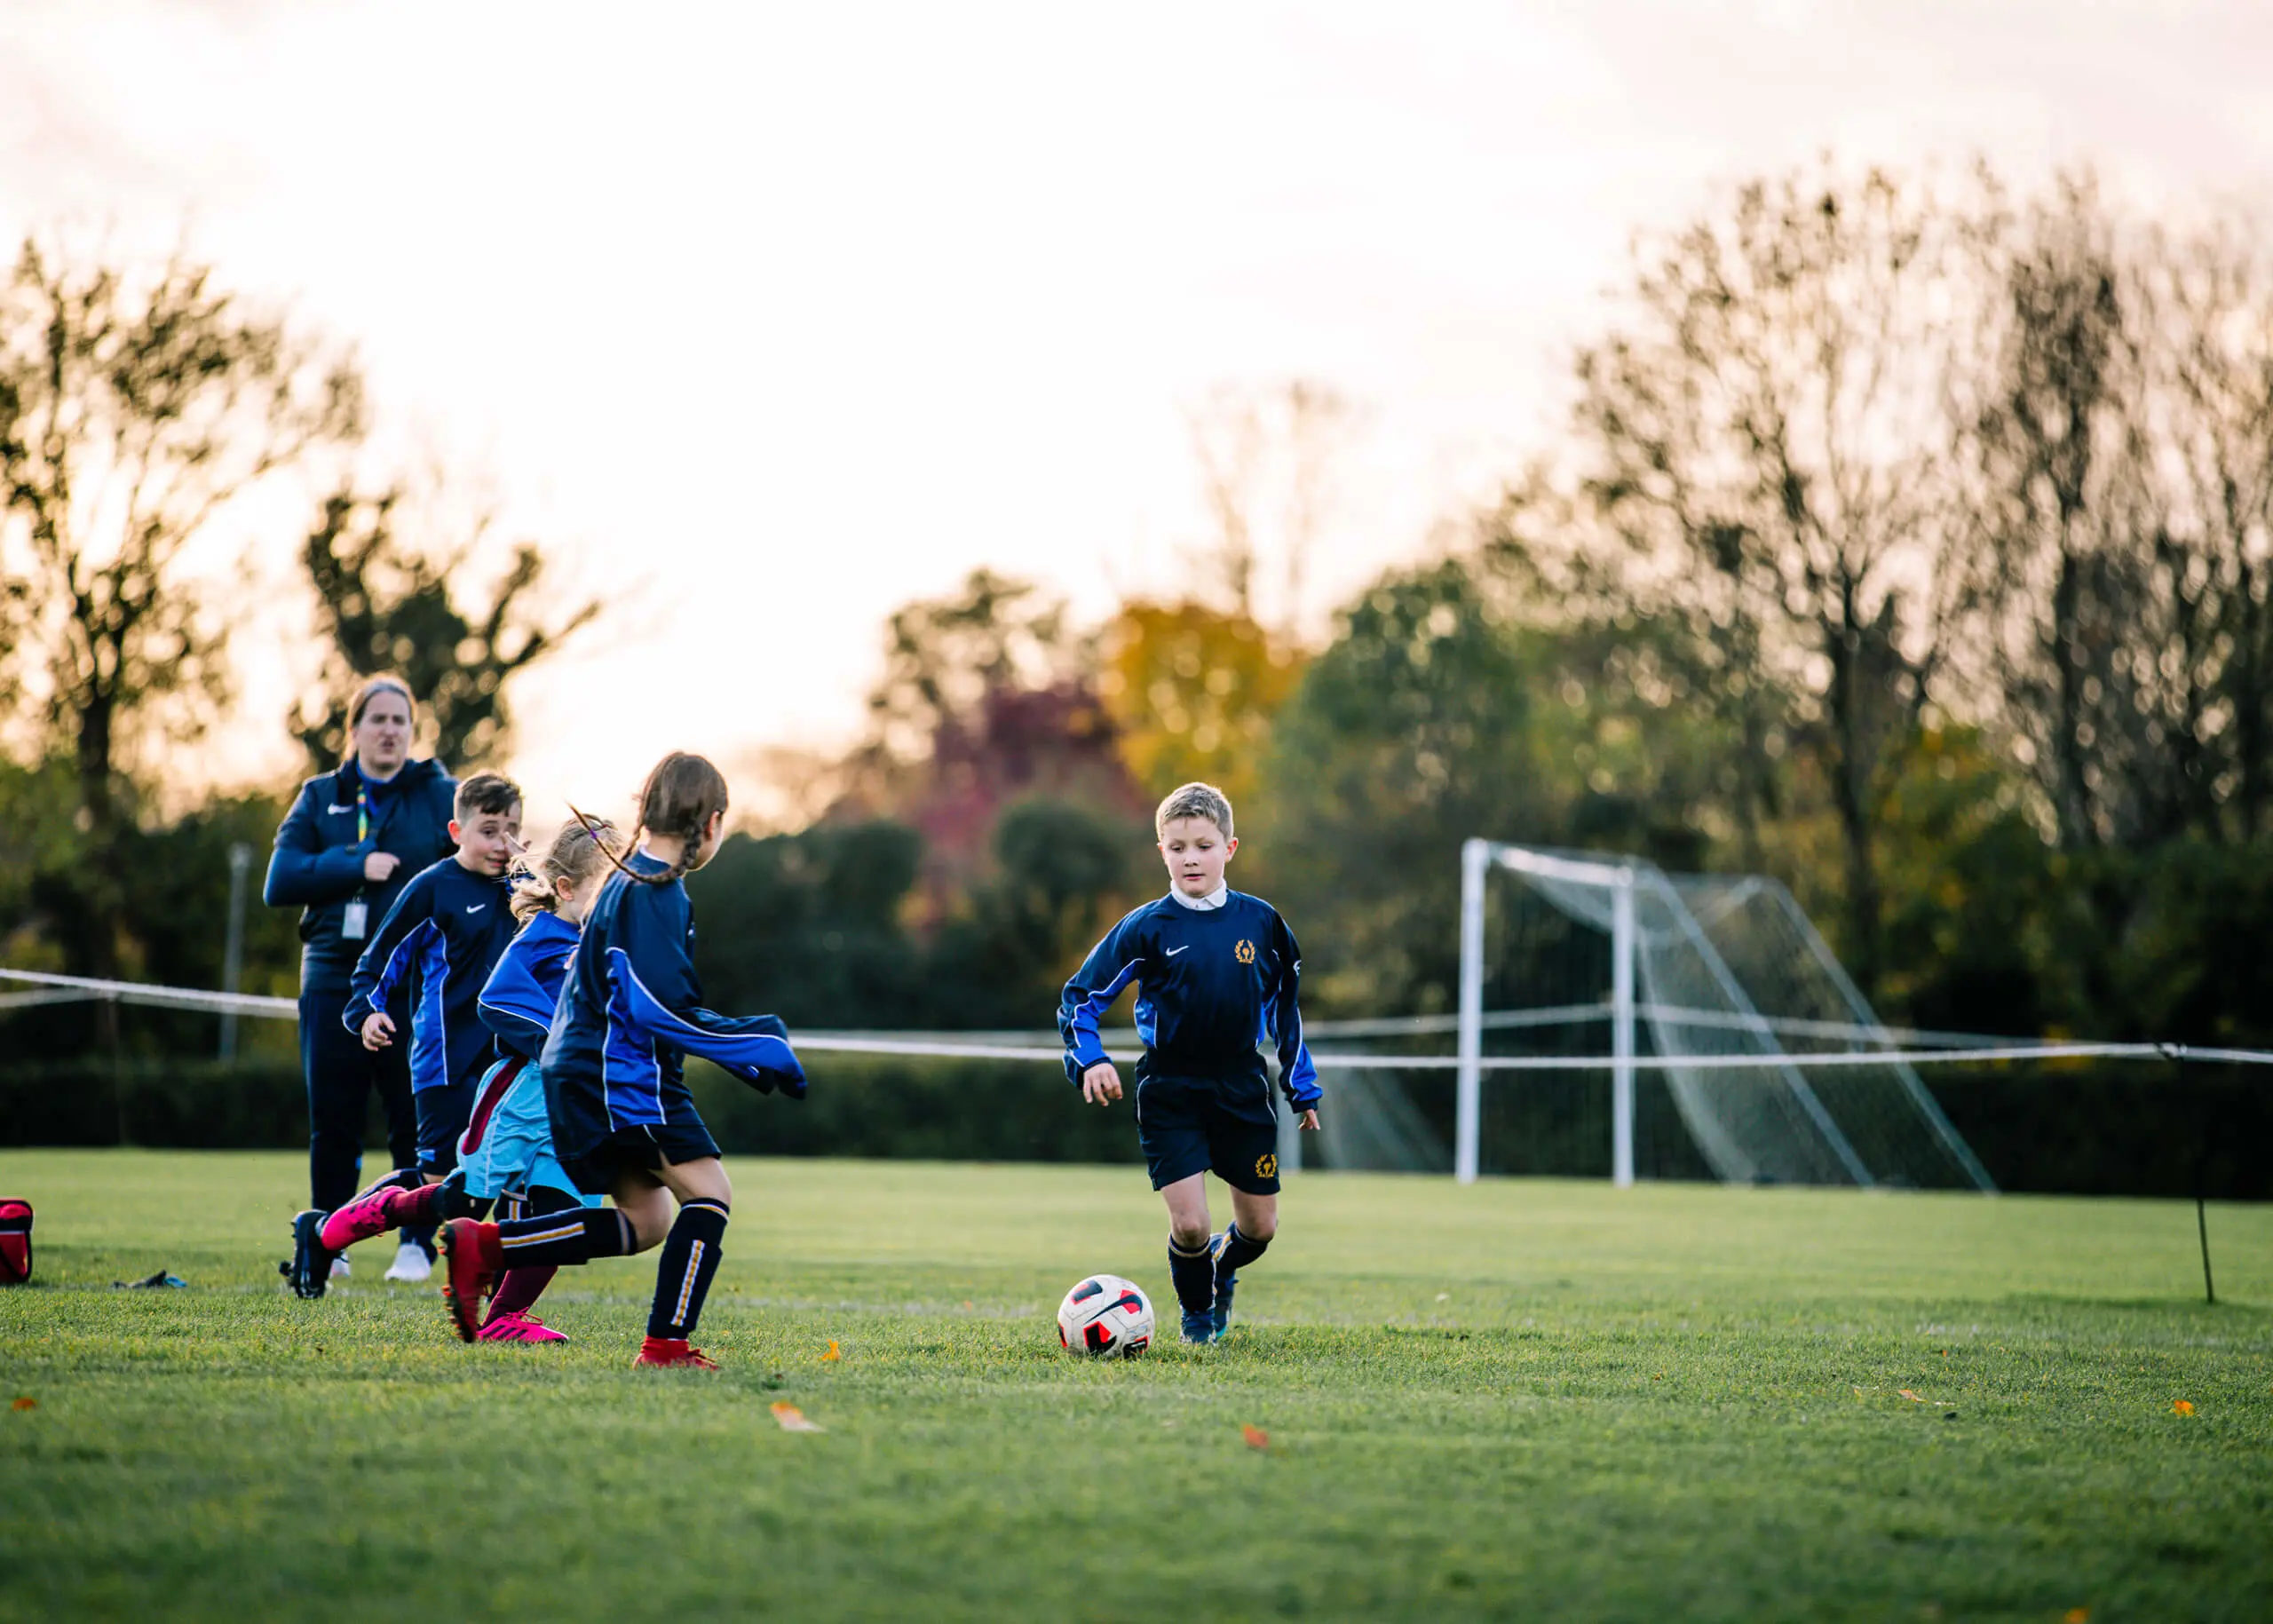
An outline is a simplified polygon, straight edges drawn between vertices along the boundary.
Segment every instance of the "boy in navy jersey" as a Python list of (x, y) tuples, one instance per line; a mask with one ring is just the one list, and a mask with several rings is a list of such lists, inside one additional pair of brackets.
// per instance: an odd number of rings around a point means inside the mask
[[(1098, 1019), (1132, 980), (1139, 985), (1135, 1019), (1146, 1051), (1136, 1068), (1136, 1119), (1152, 1184), (1167, 1203), (1170, 1220), (1169, 1264), (1186, 1343), (1207, 1343), (1227, 1331), (1239, 1269), (1262, 1256), (1277, 1230), (1277, 1113), (1259, 1044), (1275, 1041), (1283, 1089), (1303, 1129), (1316, 1130), (1321, 1090), (1303, 1037), (1298, 1007), (1299, 948), (1283, 920), (1267, 902), (1228, 889), (1223, 872), (1236, 848), (1230, 803), (1213, 786), (1192, 782), (1175, 790), (1156, 811), (1156, 830), (1171, 883), (1168, 896), (1132, 911), (1109, 931), (1063, 990), (1059, 1017), (1067, 1076), (1100, 1107), (1121, 1097), (1122, 1085), (1098, 1038)], [(1212, 1236), (1203, 1182), (1210, 1168), (1232, 1189), (1233, 1223)]]
[[(477, 1006), (483, 986), (516, 931), (506, 870), (519, 845), (523, 796), (512, 781), (493, 773), (478, 773), (458, 785), (449, 831), (457, 852), (417, 874), (404, 887), (356, 964), (341, 1022), (373, 1051), (395, 1042), (399, 1014), (409, 1003), (411, 1082), (417, 1119), (416, 1173), (401, 1180), (416, 1197), (394, 1208), (392, 1222), (422, 1224), (434, 1223), (440, 1182), (455, 1166), (457, 1142), (468, 1125), (480, 1076), (496, 1055), (493, 1036)], [(310, 1212), (295, 1222), (296, 1270), (329, 1267), (322, 1239), (323, 1212)], [(422, 1253), (416, 1260), (400, 1259), (388, 1278), (425, 1279), (432, 1260)]]

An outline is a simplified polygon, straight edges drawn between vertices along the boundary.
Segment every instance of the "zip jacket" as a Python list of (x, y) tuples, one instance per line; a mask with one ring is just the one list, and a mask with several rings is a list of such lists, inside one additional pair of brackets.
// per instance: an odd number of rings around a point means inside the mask
[[(298, 930), (303, 945), (303, 990), (345, 992), (365, 945), (414, 875), (456, 849), (447, 835), (457, 783), (437, 761), (411, 761), (384, 784), (367, 783), (352, 759), (337, 771), (306, 780), (278, 832), (262, 895), (269, 907), (302, 907)], [(388, 852), (401, 860), (388, 881), (376, 885), (364, 879), (363, 860), (373, 852)], [(348, 903), (360, 899), (366, 909), (363, 939), (343, 939), (340, 926)]]

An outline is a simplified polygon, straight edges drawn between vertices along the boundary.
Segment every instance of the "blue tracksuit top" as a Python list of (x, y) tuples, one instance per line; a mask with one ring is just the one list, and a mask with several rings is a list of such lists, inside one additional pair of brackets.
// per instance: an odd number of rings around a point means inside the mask
[(1099, 1018), (1132, 980), (1140, 986), (1135, 1010), (1137, 1031), (1146, 1048), (1137, 1074), (1206, 1080), (1262, 1079), (1267, 1074), (1258, 1045), (1276, 1042), (1282, 1089), (1297, 1110), (1315, 1105), (1323, 1095), (1302, 1034), (1298, 1001), (1300, 953), (1293, 934), (1272, 906), (1258, 898), (1232, 891), (1218, 909), (1193, 909), (1166, 895), (1129, 913), (1105, 935), (1063, 990), (1058, 1019), (1067, 1076), (1077, 1085), (1083, 1072), (1108, 1058), (1098, 1037)]
[(479, 1018), (495, 1036), (499, 1052), (535, 1061), (542, 1052), (579, 936), (578, 928), (549, 911), (535, 914), (506, 947), (480, 992), (478, 1002)]
[[(805, 1076), (778, 1017), (727, 1018), (704, 1008), (692, 959), (694, 934), (692, 909), (683, 883), (640, 883), (617, 873), (607, 881), (587, 915), (540, 1059), (550, 1094), (598, 1095), (608, 1131), (662, 1125), (692, 1108), (683, 1081), (684, 1056), (699, 1054), (764, 1092), (778, 1087), (795, 1098), (806, 1092)], [(624, 860), (635, 871), (661, 875), (668, 867), (641, 851)]]
[[(367, 935), (376, 928), (415, 874), (455, 850), (447, 832), (457, 784), (438, 761), (411, 761), (385, 783), (366, 783), (352, 758), (337, 770), (306, 780), (278, 832), (262, 895), (271, 907), (299, 906), (303, 990), (345, 992), (366, 942), (341, 938), (342, 914), (349, 902), (360, 895), (368, 906)], [(387, 882), (375, 885), (364, 879), (363, 860), (373, 852), (387, 852), (402, 860)]]
[(416, 1009), (411, 1010), (410, 1068), (413, 1090), (476, 1081), (495, 1054), (490, 1033), (479, 1018), (477, 1004), (481, 991), (514, 933), (507, 881), (471, 872), (452, 856), (422, 870), (406, 885), (356, 964), (342, 1019), (348, 1030), (358, 1033), (370, 1013), (387, 1013), (401, 1026), (404, 1011), (396, 994), (416, 975)]

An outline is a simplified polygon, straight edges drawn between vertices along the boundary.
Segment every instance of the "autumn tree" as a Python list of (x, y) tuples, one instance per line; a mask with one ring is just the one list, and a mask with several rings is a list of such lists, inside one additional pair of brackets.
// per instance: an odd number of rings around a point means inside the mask
[(599, 614), (598, 600), (548, 615), (541, 605), (546, 563), (535, 543), (518, 544), (502, 576), (483, 593), (487, 606), (471, 609), (459, 597), (463, 580), (492, 527), (487, 516), (471, 520), (460, 539), (436, 548), (417, 544), (404, 535), (405, 499), (399, 488), (367, 497), (343, 487), (328, 497), (304, 544), (303, 559), (329, 641), (320, 697), (296, 708), (291, 724), (315, 771), (325, 770), (339, 760), (345, 738), (345, 696), (362, 677), (390, 669), (407, 678), (432, 723), (436, 757), (454, 769), (478, 767), (496, 759), (507, 747), (512, 724), (505, 688), (514, 676), (558, 648)]
[(1300, 651), (1245, 614), (1190, 601), (1168, 605), (1139, 601), (1126, 605), (1105, 630), (1097, 692), (1115, 725), (1121, 757), (1135, 781), (1151, 794), (1197, 779), (1217, 784), (1238, 804), (1255, 787), (1271, 723), (1299, 680), (1303, 662)]
[(1037, 798), (1081, 804), (1126, 819), (1140, 803), (1117, 754), (1115, 725), (1097, 694), (1095, 637), (1074, 628), (1064, 600), (1029, 582), (981, 568), (947, 595), (906, 603), (887, 620), (883, 671), (870, 691), (868, 734), (828, 775), (842, 788), (829, 815), (841, 820), (883, 816), (904, 820), (922, 832), (927, 849), (916, 914), (928, 923), (961, 904), (995, 855), (995, 823), (1011, 803)]

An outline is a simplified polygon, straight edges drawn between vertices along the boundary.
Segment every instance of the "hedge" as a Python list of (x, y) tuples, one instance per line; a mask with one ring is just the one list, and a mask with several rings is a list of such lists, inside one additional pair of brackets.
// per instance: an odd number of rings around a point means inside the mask
[[(2003, 1191), (2029, 1192), (2273, 1199), (2273, 1076), (2246, 1068), (2130, 1065), (2087, 1067), (2014, 1066), (1964, 1073), (1927, 1067), (1927, 1084)], [(689, 1077), (706, 1121), (728, 1153), (1016, 1161), (1133, 1162), (1140, 1159), (1129, 1110), (1083, 1108), (1055, 1065), (830, 1054), (812, 1056), (813, 1089), (802, 1103), (762, 1096), (699, 1062)], [(277, 1057), (239, 1061), (85, 1060), (0, 1067), (0, 1146), (132, 1145), (188, 1148), (305, 1148), (306, 1103), (297, 1068)], [(1596, 1081), (1486, 1091), (1486, 1168), (1497, 1172), (1603, 1177), (1608, 1171), (1607, 1086)], [(1703, 1169), (1657, 1084), (1644, 1076), (1639, 1105), (1640, 1170), (1648, 1177), (1701, 1177)], [(1449, 1141), (1452, 1086), (1448, 1073), (1427, 1073), (1412, 1089), (1415, 1106)], [(383, 1119), (372, 1102), (366, 1144), (384, 1145)]]

